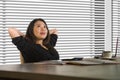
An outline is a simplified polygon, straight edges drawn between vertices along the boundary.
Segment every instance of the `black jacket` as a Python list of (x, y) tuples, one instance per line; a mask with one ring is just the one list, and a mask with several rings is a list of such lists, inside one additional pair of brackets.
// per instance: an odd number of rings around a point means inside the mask
[(24, 58), (24, 62), (27, 63), (36, 62), (50, 60), (58, 60), (59, 59), (59, 55), (55, 48), (53, 47), (56, 45), (57, 39), (58, 38), (57, 35), (53, 34), (51, 34), (50, 37), (49, 47), (50, 45), (51, 47), (47, 49), (49, 50), (44, 49), (41, 45), (37, 44), (33, 44), (28, 41), (23, 37), (21, 36), (13, 38), (12, 37), (12, 42), (15, 44), (22, 54), (23, 58)]

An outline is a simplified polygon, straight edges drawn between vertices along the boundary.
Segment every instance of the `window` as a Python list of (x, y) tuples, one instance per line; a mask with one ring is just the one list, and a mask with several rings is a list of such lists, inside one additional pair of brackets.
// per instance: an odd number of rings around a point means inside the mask
[(11, 43), (11, 40), (7, 31), (8, 28), (10, 27), (14, 27), (25, 33), (26, 31), (27, 26), (32, 19), (37, 18), (43, 18), (47, 22), (49, 29), (56, 28), (57, 28), (59, 33), (58, 36), (59, 37), (58, 40), (56, 47), (55, 47), (59, 53), (61, 59), (67, 58), (80, 57), (92, 57), (96, 55), (100, 55), (101, 53), (104, 49), (104, 16), (104, 0), (37, 0), (33, 1), (13, 0), (1, 0), (0, 3), (0, 29), (0, 64), (13, 64), (20, 63), (19, 56), (19, 52), (15, 46)]
[[(113, 26), (112, 33), (112, 45), (113, 45), (112, 49), (115, 54), (117, 52), (117, 55), (120, 55), (120, 0), (112, 0), (112, 10), (113, 8), (112, 13), (112, 28)], [(117, 38), (118, 40), (118, 47), (117, 44)], [(116, 49), (117, 47), (117, 50)]]

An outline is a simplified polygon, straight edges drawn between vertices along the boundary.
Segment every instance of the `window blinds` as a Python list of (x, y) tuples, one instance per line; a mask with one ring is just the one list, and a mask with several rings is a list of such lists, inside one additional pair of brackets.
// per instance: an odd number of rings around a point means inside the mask
[(114, 53), (116, 53), (116, 49), (117, 37), (118, 39), (118, 43), (117, 54), (120, 55), (120, 0), (112, 0), (112, 10), (113, 8), (112, 13), (112, 29), (113, 27), (112, 32), (112, 45), (113, 45), (112, 49)]
[(78, 57), (91, 57), (97, 54), (99, 55), (104, 49), (104, 0), (37, 0), (33, 1), (13, 0), (1, 0), (0, 3), (0, 50), (0, 64), (7, 64), (20, 63), (19, 56), (19, 52), (16, 47), (12, 44), (7, 29), (10, 27), (14, 27), (18, 29), (24, 33), (26, 32), (26, 29), (30, 21), (34, 19), (35, 18), (43, 18), (47, 22), (49, 29), (55, 28), (57, 29), (59, 33), (58, 36), (58, 40), (55, 48), (56, 48), (60, 55), (60, 59)]

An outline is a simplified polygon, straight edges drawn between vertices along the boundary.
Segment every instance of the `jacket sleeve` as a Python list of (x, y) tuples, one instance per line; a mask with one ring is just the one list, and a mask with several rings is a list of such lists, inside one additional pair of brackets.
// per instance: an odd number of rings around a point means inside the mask
[(25, 40), (27, 39), (23, 38), (23, 36), (19, 36), (19, 37), (12, 38), (12, 43), (17, 46), (18, 50), (22, 51), (21, 52), (26, 50), (30, 50), (32, 48), (32, 44), (28, 43), (29, 42)]
[(55, 47), (57, 42), (58, 36), (55, 34), (51, 34), (50, 37), (50, 45), (54, 47)]

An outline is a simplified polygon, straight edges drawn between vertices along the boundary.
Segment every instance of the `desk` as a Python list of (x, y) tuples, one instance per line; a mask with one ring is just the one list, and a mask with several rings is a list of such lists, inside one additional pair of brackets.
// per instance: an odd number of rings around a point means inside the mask
[(0, 65), (0, 78), (9, 78), (25, 80), (120, 80), (120, 65), (118, 64), (112, 65), (114, 64), (110, 65), (99, 65), (87, 66), (71, 65), (57, 65), (43, 64), (35, 63), (37, 64), (31, 63), (27, 63), (29, 64), (24, 64), (8, 65)]

